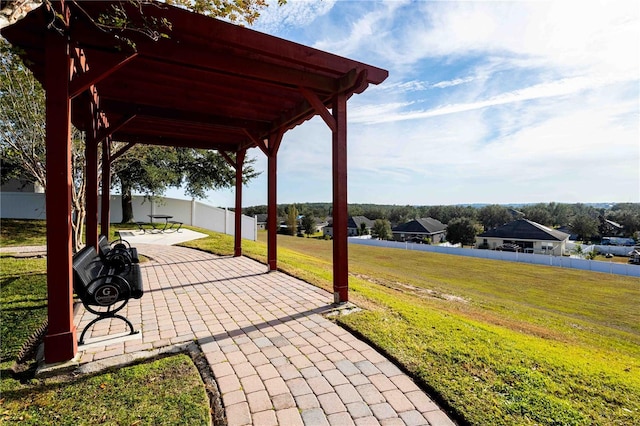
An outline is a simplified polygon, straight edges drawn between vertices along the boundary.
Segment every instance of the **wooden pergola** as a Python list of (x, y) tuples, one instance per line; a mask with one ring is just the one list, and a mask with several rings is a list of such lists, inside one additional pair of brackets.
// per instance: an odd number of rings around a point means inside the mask
[[(389, 74), (382, 69), (163, 4), (146, 4), (138, 8), (124, 4), (133, 28), (143, 28), (148, 22), (165, 20), (172, 24), (167, 36), (154, 40), (133, 30), (118, 35), (95, 24), (101, 14), (109, 11), (111, 2), (54, 2), (52, 6), (43, 5), (3, 31), (3, 36), (23, 51), (23, 59), (46, 90), (47, 243), (48, 331), (45, 337), (45, 361), (51, 363), (72, 359), (77, 351), (77, 339), (73, 316), (71, 201), (71, 123), (86, 132), (87, 244), (97, 246), (99, 232), (108, 236), (109, 224), (110, 163), (136, 143), (217, 150), (236, 169), (235, 236), (235, 256), (241, 256), (242, 169), (247, 149), (257, 147), (268, 157), (268, 269), (277, 270), (277, 155), (284, 133), (318, 114), (332, 131), (333, 197), (333, 286), (335, 304), (348, 301), (347, 200), (347, 100), (355, 93), (361, 93), (371, 84), (380, 84)], [(102, 209), (99, 213), (98, 152), (102, 152)], [(126, 142), (125, 146), (114, 152), (111, 141)]]

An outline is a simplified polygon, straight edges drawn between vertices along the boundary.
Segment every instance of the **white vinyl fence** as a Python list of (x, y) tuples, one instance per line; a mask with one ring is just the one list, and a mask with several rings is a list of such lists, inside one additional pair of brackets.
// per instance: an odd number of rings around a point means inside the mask
[[(147, 200), (142, 196), (133, 196), (133, 212), (136, 221), (149, 222), (149, 215), (156, 214), (172, 215), (174, 220), (182, 222), (187, 225), (195, 226), (230, 235), (234, 235), (235, 229), (234, 212), (218, 208), (196, 201), (182, 200), (170, 198), (162, 198), (152, 201)], [(45, 200), (45, 194), (36, 193), (0, 192), (0, 217), (18, 219), (46, 219)], [(242, 238), (255, 241), (257, 237), (257, 218), (242, 215)], [(120, 222), (122, 217), (121, 200), (120, 195), (111, 195), (110, 200), (111, 215), (110, 222)]]
[[(582, 245), (582, 251), (586, 253), (595, 250), (600, 254), (612, 254), (616, 256), (628, 256), (629, 252), (633, 251), (634, 247), (632, 246), (623, 246), (601, 245)], [(567, 250), (573, 251), (578, 244), (569, 242), (567, 245)]]
[(640, 265), (627, 264), (579, 259), (568, 257), (521, 253), (451, 247), (444, 247), (432, 245), (378, 240), (365, 240), (348, 238), (351, 244), (357, 244), (382, 247), (410, 250), (431, 252), (488, 259), (510, 261), (585, 270), (636, 277), (640, 277)]
[(0, 192), (0, 217), (14, 219), (46, 219), (45, 198), (45, 193), (9, 192)]

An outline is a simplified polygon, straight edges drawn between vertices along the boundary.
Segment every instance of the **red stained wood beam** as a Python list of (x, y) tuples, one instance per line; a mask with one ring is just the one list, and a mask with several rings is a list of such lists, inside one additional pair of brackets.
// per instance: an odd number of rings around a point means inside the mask
[(240, 119), (193, 110), (185, 110), (146, 105), (138, 103), (125, 102), (116, 100), (103, 98), (101, 101), (101, 106), (105, 111), (127, 115), (137, 115), (143, 117), (152, 117), (160, 119), (169, 119), (178, 122), (185, 122), (185, 126), (190, 123), (201, 124), (205, 124), (222, 128), (240, 129), (261, 134), (268, 132), (270, 123), (267, 121), (257, 121)]
[(110, 173), (111, 169), (111, 159), (110, 148), (111, 138), (108, 137), (102, 141), (102, 182), (101, 215), (101, 234), (107, 236), (109, 235), (110, 221), (110, 193), (111, 177)]
[[(280, 103), (286, 101), (297, 89), (253, 79), (248, 81), (239, 74), (226, 74), (191, 66), (187, 63), (181, 64), (170, 63), (149, 58), (139, 58), (134, 64), (123, 69), (112, 79), (105, 81), (105, 84), (112, 85), (122, 80), (130, 80), (168, 87), (191, 86), (198, 92), (216, 94), (223, 96), (235, 96), (242, 99), (249, 99), (264, 103)], [(161, 69), (163, 73), (149, 73), (150, 69)]]
[(277, 213), (277, 155), (281, 141), (283, 136), (283, 132), (279, 132), (270, 136), (269, 141), (268, 154), (268, 203), (267, 220), (268, 238), (267, 247), (268, 251), (267, 255), (268, 267), (269, 271), (277, 271), (277, 232), (279, 227)]
[(73, 68), (68, 45), (65, 39), (54, 31), (49, 31), (46, 40), (46, 78), (44, 87), (46, 91), (46, 151), (47, 185), (46, 196), (48, 325), (47, 333), (44, 340), (45, 346), (45, 362), (54, 363), (70, 360), (77, 354), (77, 341), (76, 328), (73, 321), (72, 251), (71, 198), (71, 106), (68, 90)]
[[(92, 128), (92, 132), (87, 132), (87, 140), (85, 145), (86, 177), (86, 208), (87, 212), (86, 219), (86, 239), (87, 245), (92, 246), (97, 250), (98, 246), (98, 154), (98, 145), (95, 139), (95, 132)], [(97, 125), (94, 122), (93, 126)]]
[(251, 141), (251, 146), (244, 147), (247, 148), (257, 146), (264, 154), (268, 156), (268, 152), (267, 145), (264, 139), (261, 139), (246, 129), (243, 129), (244, 132)]
[(218, 152), (225, 160), (229, 165), (235, 169), (237, 169), (236, 161), (235, 161), (224, 151), (218, 151)]
[(136, 145), (135, 143), (128, 143), (128, 144), (124, 146), (110, 156), (110, 160), (109, 162), (111, 163), (124, 154)]
[(311, 105), (313, 107), (317, 114), (319, 114), (331, 130), (332, 132), (336, 132), (336, 122), (333, 116), (329, 112), (324, 104), (316, 94), (307, 88), (303, 87), (298, 88), (305, 98)]
[(231, 141), (218, 135), (211, 135), (211, 139), (205, 140), (193, 140), (186, 138), (179, 139), (174, 137), (153, 136), (141, 134), (119, 133), (114, 136), (120, 141), (138, 144), (144, 144), (164, 146), (185, 147), (191, 148), (220, 150), (231, 151), (236, 151), (243, 148), (245, 140)]
[[(277, 103), (273, 98), (267, 97), (262, 101), (255, 97), (226, 94), (221, 91), (199, 90), (196, 84), (187, 84), (173, 86), (167, 83), (152, 81), (128, 80), (119, 81), (117, 85), (101, 86), (101, 94), (103, 101), (112, 100), (123, 102), (128, 102), (133, 99), (139, 104), (154, 105), (181, 112), (198, 112), (198, 111), (238, 120), (271, 122), (281, 116), (281, 111), (295, 108), (302, 96), (296, 91), (297, 98), (290, 98)], [(119, 111), (109, 108), (109, 103), (105, 102), (103, 106), (108, 113), (119, 113)]]
[(242, 256), (242, 199), (243, 177), (243, 167), (246, 153), (246, 149), (236, 153), (235, 170), (236, 168), (235, 208), (234, 217), (235, 221), (234, 236), (234, 257), (238, 257)]
[[(156, 59), (171, 64), (181, 64), (188, 63), (196, 67), (249, 80), (256, 79), (266, 83), (294, 88), (298, 86), (304, 86), (330, 93), (336, 89), (334, 78), (297, 67), (293, 67), (262, 61), (255, 57), (239, 56), (224, 46), (219, 46), (208, 48), (196, 47), (192, 44), (176, 43), (170, 39), (154, 42), (142, 39), (137, 47), (140, 56), (151, 59)], [(95, 32), (78, 26), (72, 33), (72, 37), (79, 42), (80, 46), (88, 50), (100, 50), (113, 47), (113, 40), (105, 39), (96, 39)]]
[[(384, 80), (388, 75), (387, 71), (309, 47), (218, 20), (205, 19), (206, 17), (181, 10), (171, 9), (168, 18), (172, 25), (173, 33), (183, 35), (186, 39), (190, 35), (194, 38), (193, 42), (202, 46), (204, 51), (222, 46), (242, 50), (249, 56), (261, 55), (282, 61), (293, 62), (300, 62), (312, 69), (322, 71), (338, 69), (344, 73), (355, 66), (371, 70), (370, 82), (377, 84)], [(143, 5), (142, 9), (145, 15), (160, 18), (168, 14), (163, 10), (152, 5)], [(133, 17), (136, 12), (132, 5), (124, 4)], [(88, 9), (91, 4), (83, 3), (83, 7)]]
[(135, 114), (131, 114), (123, 117), (117, 122), (112, 125), (107, 124), (98, 131), (96, 137), (96, 142), (102, 142), (106, 138), (112, 136), (116, 132), (132, 121), (136, 116)]
[(336, 129), (332, 134), (332, 159), (333, 181), (333, 279), (334, 303), (344, 303), (348, 301), (348, 219), (347, 192), (347, 124), (346, 95), (340, 94), (334, 98), (332, 111), (336, 124)]
[[(71, 98), (74, 98), (92, 86), (98, 83), (112, 74), (137, 57), (137, 52), (125, 56), (121, 55), (112, 55), (111, 61), (109, 62), (96, 61), (92, 60), (90, 69), (81, 74), (72, 80), (70, 88), (70, 94)], [(81, 53), (84, 57), (84, 52)]]

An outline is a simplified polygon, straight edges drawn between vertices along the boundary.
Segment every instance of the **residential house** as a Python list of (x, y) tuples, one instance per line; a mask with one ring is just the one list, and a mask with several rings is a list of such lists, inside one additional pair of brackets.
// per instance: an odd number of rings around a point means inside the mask
[(257, 228), (260, 230), (266, 230), (267, 222), (267, 214), (258, 214), (254, 217), (256, 217)]
[(527, 253), (562, 255), (566, 252), (566, 244), (569, 238), (569, 234), (553, 229), (526, 219), (519, 219), (477, 235), (476, 240), (476, 247), (480, 248), (497, 249), (503, 249), (511, 251), (521, 251)]
[(443, 242), (446, 238), (446, 225), (435, 219), (430, 217), (417, 219), (411, 221), (397, 226), (392, 229), (393, 239), (397, 241), (420, 242), (424, 242), (428, 239), (434, 244)]
[[(364, 226), (366, 234), (371, 234), (371, 230), (375, 222), (363, 216), (351, 216), (348, 220), (348, 236), (357, 236), (362, 234), (362, 229)], [(331, 220), (328, 225), (323, 228), (323, 235), (333, 238), (333, 221)]]
[(329, 225), (329, 221), (325, 218), (316, 218), (315, 231), (316, 232), (322, 232), (324, 228), (328, 226)]
[(624, 226), (616, 222), (609, 220), (605, 218), (600, 214), (598, 218), (600, 223), (599, 226), (599, 232), (602, 237), (625, 237), (625, 231)]
[(558, 231), (569, 234), (569, 240), (572, 241), (577, 241), (578, 239), (578, 235), (574, 233), (569, 225), (562, 225), (555, 229)]

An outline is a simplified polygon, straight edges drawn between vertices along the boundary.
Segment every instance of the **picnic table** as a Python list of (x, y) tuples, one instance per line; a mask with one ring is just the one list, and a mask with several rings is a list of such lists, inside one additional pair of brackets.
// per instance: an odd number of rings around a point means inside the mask
[[(156, 231), (163, 233), (163, 232), (172, 230), (176, 232), (180, 231), (180, 229), (183, 223), (182, 222), (170, 220), (174, 216), (163, 214), (151, 214), (147, 215), (150, 219), (150, 223), (153, 229), (152, 228), (151, 232)], [(157, 225), (154, 219), (160, 220), (164, 220), (164, 225)], [(172, 228), (177, 225), (176, 229)], [(159, 228), (162, 226), (162, 229)]]

